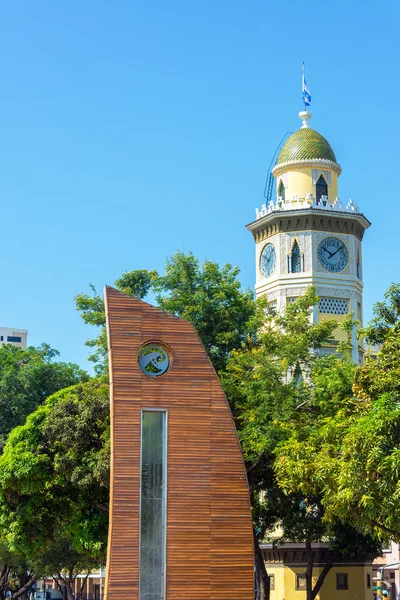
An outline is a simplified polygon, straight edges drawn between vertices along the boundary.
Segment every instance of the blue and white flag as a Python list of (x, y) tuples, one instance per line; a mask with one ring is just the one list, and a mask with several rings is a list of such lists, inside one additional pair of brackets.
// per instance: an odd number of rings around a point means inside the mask
[(305, 107), (309, 107), (311, 104), (311, 96), (308, 89), (305, 78), (304, 68), (304, 64), (303, 62), (302, 69), (302, 95)]

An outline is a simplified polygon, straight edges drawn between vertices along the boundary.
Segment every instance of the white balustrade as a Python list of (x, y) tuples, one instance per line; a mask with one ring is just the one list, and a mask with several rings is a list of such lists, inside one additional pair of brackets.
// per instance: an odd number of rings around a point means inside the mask
[(360, 214), (360, 208), (351, 198), (345, 207), (339, 198), (335, 198), (334, 202), (330, 204), (327, 196), (322, 195), (318, 201), (312, 194), (308, 194), (305, 198), (300, 198), (296, 195), (291, 198), (285, 199), (282, 196), (278, 196), (276, 201), (272, 200), (268, 203), (268, 207), (264, 203), (259, 211), (256, 207), (256, 220), (257, 220), (273, 212), (283, 211), (302, 210), (309, 208), (340, 212), (344, 212)]

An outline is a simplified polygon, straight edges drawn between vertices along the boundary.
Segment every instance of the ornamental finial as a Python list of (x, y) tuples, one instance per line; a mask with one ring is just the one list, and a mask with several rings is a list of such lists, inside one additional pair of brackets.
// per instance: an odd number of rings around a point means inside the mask
[(302, 121), (303, 124), (301, 128), (309, 128), (308, 121), (312, 116), (312, 113), (309, 111), (305, 111), (307, 110), (299, 112), (299, 116)]

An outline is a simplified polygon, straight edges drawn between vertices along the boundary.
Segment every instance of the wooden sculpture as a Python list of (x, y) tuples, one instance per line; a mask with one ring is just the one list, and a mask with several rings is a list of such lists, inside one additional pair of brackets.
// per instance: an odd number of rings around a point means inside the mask
[(110, 516), (105, 594), (107, 600), (253, 600), (253, 538), (247, 478), (235, 427), (229, 407), (218, 379), (194, 327), (188, 322), (106, 286), (105, 295), (109, 351), (111, 398), (111, 483)]

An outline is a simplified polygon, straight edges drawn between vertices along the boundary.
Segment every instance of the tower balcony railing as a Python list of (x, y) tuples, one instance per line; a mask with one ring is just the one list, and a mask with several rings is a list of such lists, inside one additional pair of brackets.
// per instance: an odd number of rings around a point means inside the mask
[(328, 199), (328, 197), (323, 195), (317, 200), (312, 194), (308, 194), (305, 198), (301, 198), (298, 196), (294, 196), (290, 199), (283, 199), (280, 195), (275, 202), (272, 199), (267, 205), (263, 204), (260, 211), (257, 207), (256, 210), (256, 220), (274, 212), (300, 210), (308, 209), (308, 208), (340, 212), (360, 214), (359, 206), (350, 199), (347, 204), (343, 204), (341, 200), (336, 197), (335, 201), (331, 204)]

